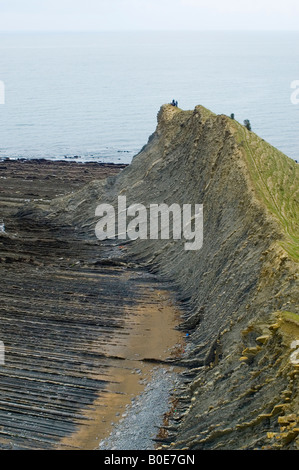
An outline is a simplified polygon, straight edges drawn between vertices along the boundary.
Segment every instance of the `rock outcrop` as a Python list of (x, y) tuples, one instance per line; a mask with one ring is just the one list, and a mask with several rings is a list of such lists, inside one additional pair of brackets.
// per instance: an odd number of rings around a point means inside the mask
[(196, 449), (297, 449), (299, 444), (298, 360), (296, 354), (299, 336), (298, 297), (298, 167), (296, 163), (233, 120), (223, 115), (215, 115), (199, 105), (192, 111), (184, 111), (165, 104), (159, 112), (157, 128), (145, 147), (121, 173), (102, 182), (93, 181), (78, 192), (52, 202), (46, 211), (41, 208), (42, 216), (52, 223), (73, 226), (80, 237), (95, 237), (95, 208), (100, 202), (115, 203), (118, 195), (126, 195), (128, 204), (139, 203), (147, 206), (152, 203), (204, 204), (204, 246), (198, 251), (184, 251), (183, 240), (136, 240), (127, 244), (128, 257), (146, 265), (152, 270), (172, 282), (185, 312), (185, 318), (181, 328), (186, 331), (188, 344), (182, 360), (188, 371), (182, 375), (182, 388), (176, 391), (178, 403), (167, 430), (166, 447)]

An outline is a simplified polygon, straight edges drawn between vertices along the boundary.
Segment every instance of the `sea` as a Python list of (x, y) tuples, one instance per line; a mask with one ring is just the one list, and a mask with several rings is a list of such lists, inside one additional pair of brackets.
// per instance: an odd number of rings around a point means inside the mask
[(0, 33), (0, 159), (28, 159), (43, 158), (85, 162), (90, 161), (121, 163), (130, 163), (134, 155), (139, 152), (155, 129), (158, 112), (162, 104), (177, 100), (180, 108), (189, 110), (200, 104), (219, 114), (234, 115), (239, 122), (249, 119), (253, 131), (293, 159), (299, 159), (299, 93), (295, 93), (299, 86), (299, 32), (140, 32), (69, 33)]

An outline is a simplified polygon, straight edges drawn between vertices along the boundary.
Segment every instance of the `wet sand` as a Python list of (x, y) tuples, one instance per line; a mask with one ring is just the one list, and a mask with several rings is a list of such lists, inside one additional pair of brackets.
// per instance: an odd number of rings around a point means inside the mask
[[(106, 355), (122, 357), (122, 359), (114, 361), (114, 365), (109, 368), (108, 375), (111, 380), (107, 388), (109, 392), (108, 396), (100, 396), (84, 414), (93, 421), (87, 425), (83, 424), (73, 435), (62, 440), (60, 444), (62, 448), (74, 447), (82, 449), (96, 449), (100, 441), (108, 437), (115, 426), (127, 416), (129, 404), (144, 391), (146, 385), (151, 382), (153, 371), (166, 368), (179, 372), (182, 368), (158, 363), (172, 358), (177, 347), (183, 344), (182, 333), (174, 329), (180, 323), (180, 313), (170, 300), (169, 292), (152, 289), (145, 294), (144, 300), (132, 311), (126, 311), (125, 325), (130, 328), (128, 334), (125, 338), (120, 336), (118, 340), (113, 343), (107, 343), (105, 350)], [(144, 423), (136, 422), (134, 432), (138, 435), (140, 428)], [(155, 414), (155, 410), (149, 407), (148, 413), (149, 420)], [(142, 360), (149, 358), (149, 362)]]
[[(184, 342), (181, 335), (174, 327), (180, 322), (178, 309), (171, 301), (173, 294), (167, 285), (137, 266), (132, 267), (122, 263), (108, 266), (100, 261), (113, 253), (120, 257), (122, 248), (102, 245), (96, 240), (82, 241), (43, 225), (41, 221), (20, 220), (13, 215), (30, 200), (47, 200), (80, 188), (83, 184), (122, 171), (123, 165), (82, 164), (61, 162), (33, 161), (29, 162), (5, 161), (0, 163), (0, 218), (4, 220), (6, 232), (0, 234), (0, 274), (1, 278), (0, 339), (5, 345), (6, 363), (0, 370), (0, 390), (2, 403), (0, 411), (0, 448), (27, 449), (66, 448), (95, 449), (101, 439), (108, 436), (113, 426), (121, 418), (124, 410), (133, 397), (142, 392), (155, 367), (165, 366), (163, 361), (171, 355), (171, 348)], [(149, 358), (155, 361), (142, 361)]]

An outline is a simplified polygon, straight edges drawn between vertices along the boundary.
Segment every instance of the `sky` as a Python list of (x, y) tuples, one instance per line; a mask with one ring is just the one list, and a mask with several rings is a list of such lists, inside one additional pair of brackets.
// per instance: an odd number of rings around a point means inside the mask
[(0, 31), (101, 31), (130, 30), (299, 30), (299, 0), (150, 0), (0, 0)]

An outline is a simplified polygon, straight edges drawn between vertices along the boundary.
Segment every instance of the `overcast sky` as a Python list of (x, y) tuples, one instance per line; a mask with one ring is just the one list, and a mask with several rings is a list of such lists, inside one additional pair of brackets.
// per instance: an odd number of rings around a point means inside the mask
[(96, 31), (119, 30), (252, 30), (299, 30), (299, 0), (154, 0), (0, 0), (0, 31)]

